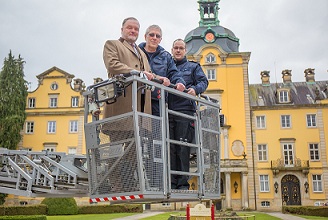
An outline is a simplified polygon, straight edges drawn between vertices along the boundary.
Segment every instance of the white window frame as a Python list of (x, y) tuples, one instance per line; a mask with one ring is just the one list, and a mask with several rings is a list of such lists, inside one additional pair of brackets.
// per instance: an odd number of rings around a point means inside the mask
[(289, 91), (287, 90), (280, 90), (278, 94), (279, 94), (279, 103), (286, 103), (290, 102), (289, 97)]
[(313, 174), (312, 177), (313, 192), (323, 192), (323, 187), (322, 182), (323, 184), (322, 179), (322, 175), (318, 174)]
[(270, 201), (261, 201), (261, 207), (270, 207)]
[(44, 146), (44, 150), (51, 152), (56, 152), (56, 147), (54, 146), (49, 146), (51, 145), (47, 146)]
[(79, 97), (77, 96), (75, 96), (71, 98), (71, 106), (74, 107), (79, 107)]
[(311, 128), (316, 127), (317, 127), (316, 116), (316, 114), (307, 114), (306, 117), (306, 121), (307, 127)]
[(206, 63), (215, 63), (216, 62), (216, 58), (214, 54), (211, 53), (207, 55), (205, 59), (206, 61)]
[(73, 120), (69, 122), (69, 133), (77, 133), (78, 131), (78, 120)]
[(48, 134), (52, 134), (56, 133), (56, 121), (48, 121), (47, 132)]
[(162, 207), (171, 207), (171, 203), (169, 202), (163, 202), (162, 205)]
[(67, 154), (72, 155), (76, 155), (77, 151), (77, 148), (75, 147), (68, 147), (68, 151)]
[(28, 98), (28, 108), (35, 108), (35, 107), (36, 101), (35, 103), (36, 99), (34, 98)]
[(285, 167), (294, 167), (294, 162), (295, 158), (294, 153), (294, 143), (282, 143), (283, 157)]
[(269, 180), (269, 175), (259, 175), (260, 188), (260, 192), (268, 192), (270, 191)]
[(319, 144), (317, 143), (309, 143), (309, 155), (310, 161), (320, 161), (320, 155)]
[(207, 68), (206, 73), (208, 80), (216, 80), (216, 69), (208, 69)]
[(267, 144), (258, 144), (258, 160), (261, 161), (268, 161), (268, 151)]
[(49, 98), (49, 108), (57, 108), (58, 106), (58, 95), (50, 95)]
[(291, 115), (281, 115), (280, 118), (281, 124), (281, 128), (291, 128)]
[(265, 115), (258, 115), (260, 116), (256, 116), (256, 125), (257, 129), (265, 129), (266, 127), (266, 119)]
[(26, 121), (25, 126), (25, 133), (28, 134), (33, 134), (34, 132), (34, 122), (32, 121)]

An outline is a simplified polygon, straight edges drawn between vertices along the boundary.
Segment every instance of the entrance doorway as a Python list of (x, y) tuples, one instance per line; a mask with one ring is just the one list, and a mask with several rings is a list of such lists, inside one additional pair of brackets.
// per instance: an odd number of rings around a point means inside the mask
[(282, 200), (283, 205), (301, 205), (300, 183), (299, 179), (294, 175), (286, 175), (282, 178), (281, 182), (281, 186)]

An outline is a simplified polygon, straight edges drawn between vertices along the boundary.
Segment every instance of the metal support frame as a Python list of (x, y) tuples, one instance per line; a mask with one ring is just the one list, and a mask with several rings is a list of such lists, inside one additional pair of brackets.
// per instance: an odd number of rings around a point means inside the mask
[[(219, 166), (220, 152), (219, 136), (220, 132), (219, 121), (220, 106), (211, 99), (205, 99), (187, 94), (151, 81), (146, 80), (134, 75), (124, 80), (126, 84), (132, 84), (132, 112), (100, 120), (86, 121), (85, 126), (87, 145), (87, 155), (89, 167), (90, 202), (108, 201), (116, 203), (125, 202), (133, 202), (137, 203), (154, 202), (193, 201), (220, 198), (220, 173)], [(170, 144), (177, 144), (196, 149), (197, 159), (197, 169), (193, 172), (174, 171), (170, 169)], [(168, 127), (168, 117), (169, 113), (195, 120), (195, 143), (188, 143), (170, 139)], [(138, 83), (146, 84), (145, 88), (160, 88), (162, 96), (160, 100), (160, 116), (155, 116), (137, 111), (137, 99)], [(177, 112), (168, 109), (164, 97), (167, 92), (197, 101), (197, 111), (194, 117)], [(179, 190), (171, 189), (170, 184), (171, 174), (194, 176), (197, 180), (197, 188), (193, 190)], [(111, 142), (111, 135), (104, 134), (100, 128), (106, 127), (122, 130), (117, 141)], [(133, 118), (133, 135), (128, 137), (135, 140), (130, 146), (127, 139), (124, 139), (124, 130), (128, 130), (129, 119)], [(122, 149), (122, 153), (105, 158), (100, 152), (113, 152), (109, 149)], [(87, 97), (92, 97), (95, 89), (91, 87), (83, 94)], [(146, 131), (144, 123), (152, 129)], [(88, 112), (88, 105), (86, 105), (86, 112)], [(106, 81), (101, 83), (106, 86)], [(122, 125), (124, 120), (127, 125)], [(113, 83), (109, 79), (107, 83)], [(128, 145), (129, 148), (123, 147)]]
[(13, 194), (22, 196), (35, 197), (41, 196), (44, 197), (65, 197), (69, 196), (80, 197), (88, 196), (87, 173), (74, 165), (74, 159), (85, 159), (85, 156), (79, 156), (67, 155), (62, 153), (48, 152), (36, 152), (20, 150), (9, 150), (4, 148), (0, 148), (1, 160), (2, 164), (0, 168), (0, 192)]

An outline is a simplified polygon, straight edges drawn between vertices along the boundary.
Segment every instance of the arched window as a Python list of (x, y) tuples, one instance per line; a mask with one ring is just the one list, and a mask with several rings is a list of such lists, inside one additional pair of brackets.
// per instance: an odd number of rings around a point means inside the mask
[(278, 98), (277, 96), (278, 101), (280, 104), (289, 103), (291, 102), (290, 93), (290, 89), (283, 88), (279, 88), (281, 89), (278, 89), (277, 94)]
[(214, 54), (211, 53), (207, 55), (205, 59), (206, 63), (215, 63), (216, 62), (216, 58), (215, 58)]

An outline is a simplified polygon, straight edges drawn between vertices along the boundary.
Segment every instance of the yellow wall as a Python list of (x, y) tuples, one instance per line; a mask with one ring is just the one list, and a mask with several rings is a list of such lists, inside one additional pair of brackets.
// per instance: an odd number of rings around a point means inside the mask
[[(221, 113), (225, 115), (226, 124), (231, 126), (229, 130), (229, 146), (232, 146), (232, 143), (236, 140), (241, 140), (246, 149), (246, 137), (245, 104), (244, 83), (244, 76), (242, 64), (243, 65), (242, 54), (235, 54), (227, 56), (225, 65), (221, 60), (220, 54), (216, 61), (216, 66), (210, 66), (204, 62), (206, 57), (209, 53), (216, 54), (218, 53), (218, 48), (209, 47), (205, 49), (201, 52), (202, 56), (201, 55), (200, 63), (203, 67), (204, 72), (206, 73), (206, 69), (216, 67), (216, 80), (209, 80), (209, 85), (206, 92), (218, 90), (222, 90), (223, 91), (220, 97), (220, 104), (222, 109)], [(233, 159), (237, 158), (230, 150), (229, 155), (229, 159)], [(221, 146), (223, 146), (223, 138), (221, 138)], [(220, 157), (223, 158), (223, 153)]]
[[(294, 156), (303, 160), (308, 160), (309, 158), (308, 143), (319, 143), (319, 132), (318, 128), (307, 128), (306, 123), (306, 114), (314, 114), (316, 113), (315, 109), (292, 109), (280, 110), (276, 109), (278, 110), (256, 111), (254, 114), (254, 118), (257, 116), (265, 115), (266, 119), (266, 129), (256, 129), (256, 146), (259, 144), (267, 144), (268, 150), (268, 165), (271, 160), (275, 160), (283, 156), (282, 153), (282, 148), (279, 139), (282, 138), (295, 138), (294, 149)], [(281, 128), (280, 121), (280, 115), (291, 115), (291, 128)]]
[[(256, 137), (254, 149), (257, 149), (257, 144), (266, 144), (268, 151), (268, 161), (259, 161), (257, 164), (258, 170), (258, 174), (264, 174), (269, 175), (270, 185), (271, 188), (270, 193), (259, 193), (259, 199), (271, 199), (273, 195), (273, 187), (274, 181), (280, 180), (285, 175), (291, 174), (297, 176), (300, 181), (301, 194), (306, 195), (304, 191), (304, 182), (307, 181), (310, 186), (308, 194), (310, 199), (315, 200), (325, 199), (326, 190), (325, 189), (325, 183), (324, 179), (322, 180), (323, 186), (323, 192), (313, 192), (312, 185), (312, 174), (324, 174), (323, 179), (326, 171), (322, 168), (325, 162), (325, 158), (327, 158), (327, 152), (321, 151), (320, 154), (320, 161), (310, 161), (309, 143), (326, 144), (320, 138), (319, 123), (320, 119), (318, 116), (320, 111), (323, 111), (324, 119), (323, 123), (328, 124), (328, 108), (319, 109), (316, 107), (308, 108), (286, 109), (282, 109), (262, 110), (254, 111), (254, 123), (256, 123), (256, 116), (266, 116), (266, 129), (259, 129), (255, 128), (255, 137)], [(273, 176), (271, 168), (271, 161), (275, 161), (280, 158), (283, 158), (283, 152), (281, 144), (279, 140), (281, 138), (295, 138), (294, 146), (293, 147), (294, 158), (298, 158), (302, 161), (309, 161), (310, 172), (307, 176), (299, 171), (282, 171), (275, 177)], [(306, 114), (317, 114), (317, 127), (312, 128), (308, 128), (306, 122)], [(281, 115), (291, 115), (291, 128), (281, 128), (280, 119)], [(325, 125), (323, 133), (328, 134), (327, 126)], [(325, 152), (325, 156), (321, 154)], [(279, 193), (281, 193), (279, 188)]]
[[(26, 122), (34, 121), (34, 134), (26, 134), (26, 124), (24, 127), (24, 132), (22, 144), (21, 148), (28, 148), (34, 151), (39, 151), (44, 150), (44, 143), (57, 143), (56, 151), (68, 153), (68, 147), (75, 147), (78, 154), (86, 154), (85, 146), (83, 125), (84, 121), (84, 114), (83, 97), (80, 91), (74, 91), (64, 71), (57, 69), (52, 69), (54, 70), (45, 75), (36, 90), (28, 93), (27, 101), (30, 98), (35, 98), (35, 108), (26, 108), (27, 116)], [(57, 107), (53, 108), (49, 108), (49, 95), (58, 95)], [(70, 121), (74, 120), (78, 120), (78, 133), (69, 133)], [(47, 133), (48, 121), (56, 121), (56, 132), (53, 134)], [(71, 97), (79, 97), (79, 107), (71, 107)], [(58, 84), (58, 90), (51, 90), (51, 84), (55, 82)]]

